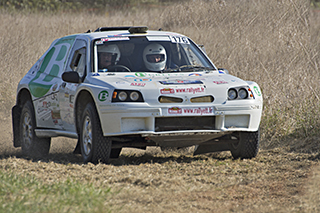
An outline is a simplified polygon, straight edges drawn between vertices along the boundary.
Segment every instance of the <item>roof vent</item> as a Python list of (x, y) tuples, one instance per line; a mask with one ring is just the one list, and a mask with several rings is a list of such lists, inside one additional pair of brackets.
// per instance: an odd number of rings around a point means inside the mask
[(128, 27), (124, 26), (126, 27), (101, 27), (97, 28), (94, 32), (98, 32), (109, 31), (117, 31), (124, 30), (128, 30), (132, 27), (126, 26)]
[(142, 26), (138, 27), (130, 27), (129, 32), (131, 33), (129, 34), (140, 33), (146, 33), (148, 29), (149, 28), (145, 26)]
[(125, 26), (121, 27), (101, 27), (97, 28), (94, 32), (100, 32), (111, 31), (115, 31), (128, 30), (131, 34), (138, 33), (146, 33), (148, 29), (148, 27), (144, 26)]

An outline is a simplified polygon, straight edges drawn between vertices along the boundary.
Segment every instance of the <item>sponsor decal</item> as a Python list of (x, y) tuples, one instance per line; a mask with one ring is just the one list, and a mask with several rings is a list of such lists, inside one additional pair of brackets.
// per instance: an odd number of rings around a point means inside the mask
[(192, 88), (194, 87), (190, 87), (188, 88), (177, 88), (175, 89), (176, 93), (193, 93), (193, 94), (197, 93), (201, 93), (205, 91), (204, 87), (198, 87)]
[(222, 80), (220, 81), (213, 81), (213, 83), (218, 84), (228, 84), (228, 82)]
[(190, 44), (190, 43), (187, 37), (177, 36), (169, 35), (169, 37), (172, 43), (177, 43)]
[(162, 88), (164, 89), (160, 89), (160, 93), (163, 94), (171, 94), (175, 93), (174, 90), (175, 89), (169, 88)]
[(205, 88), (203, 87), (189, 87), (187, 88), (174, 88), (176, 89), (170, 88), (166, 88), (160, 89), (160, 93), (162, 94), (166, 94), (183, 93), (190, 93), (194, 94), (197, 93), (201, 93), (205, 92)]
[(145, 82), (153, 81), (151, 79), (147, 78), (138, 78), (140, 79), (137, 78), (135, 79), (134, 80), (134, 81)]
[(126, 82), (122, 81), (118, 81), (120, 82), (115, 82), (115, 84), (126, 84)]
[(112, 41), (127, 40), (129, 40), (129, 37), (110, 37), (108, 38), (104, 38), (100, 40), (104, 42), (109, 41), (109, 42)]
[(51, 106), (51, 102), (44, 101), (43, 104), (43, 106), (41, 107), (45, 108), (49, 108)]
[(214, 113), (213, 107), (199, 107), (187, 108), (171, 107), (172, 108), (168, 108), (168, 114), (172, 114), (189, 115), (213, 115)]
[(202, 74), (196, 73), (193, 73), (189, 74), (189, 76), (202, 76)]
[(147, 84), (145, 83), (140, 83), (134, 82), (129, 85), (131, 86), (136, 86), (143, 87)]
[(123, 77), (127, 78), (136, 78), (136, 76), (132, 75), (127, 75)]
[(51, 100), (56, 101), (58, 101), (58, 95), (56, 93), (51, 95)]
[(170, 107), (172, 108), (168, 108), (168, 113), (171, 114), (182, 114), (182, 109), (178, 107)]
[(136, 71), (135, 76), (140, 77), (146, 77), (146, 73), (141, 72), (137, 72)]
[(221, 74), (225, 74), (225, 72), (221, 70), (217, 71)]
[(51, 111), (51, 115), (52, 119), (61, 119), (60, 112), (56, 110), (52, 110), (54, 111)]
[(51, 117), (51, 110), (49, 109), (43, 109), (39, 110), (38, 108), (38, 115), (39, 119), (41, 119), (43, 121), (48, 121)]
[(109, 95), (108, 91), (104, 90), (105, 91), (101, 91), (98, 95), (98, 97), (99, 101), (104, 102), (102, 101), (106, 101)]
[(203, 82), (199, 80), (169, 80), (167, 81), (159, 81), (161, 84), (166, 85), (170, 85), (185, 84), (203, 84)]
[(253, 89), (255, 93), (259, 96), (261, 96), (261, 93), (257, 86), (253, 86), (255, 87)]
[(167, 36), (147, 36), (148, 41), (170, 41), (170, 38)]
[(183, 109), (183, 114), (188, 115), (200, 115), (213, 114), (213, 107), (200, 107), (196, 108), (187, 108)]
[[(92, 76), (100, 76), (100, 74), (99, 73), (96, 73), (92, 74)], [(99, 71), (100, 73), (100, 70)]]
[(56, 90), (58, 86), (58, 84), (56, 84), (52, 86), (52, 91), (56, 91)]

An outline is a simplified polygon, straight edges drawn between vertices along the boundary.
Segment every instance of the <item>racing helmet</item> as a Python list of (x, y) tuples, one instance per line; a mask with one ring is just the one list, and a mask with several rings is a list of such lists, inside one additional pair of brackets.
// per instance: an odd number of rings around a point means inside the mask
[(113, 44), (111, 45), (104, 45), (98, 46), (98, 53), (103, 53), (101, 52), (107, 53), (111, 53), (112, 55), (112, 64), (117, 64), (117, 63), (120, 59), (120, 55), (121, 55), (120, 51), (117, 45)]
[(156, 43), (154, 43), (145, 47), (144, 51), (143, 52), (143, 58), (146, 68), (152, 71), (161, 71), (165, 68), (166, 64), (167, 57), (165, 48), (161, 45)]

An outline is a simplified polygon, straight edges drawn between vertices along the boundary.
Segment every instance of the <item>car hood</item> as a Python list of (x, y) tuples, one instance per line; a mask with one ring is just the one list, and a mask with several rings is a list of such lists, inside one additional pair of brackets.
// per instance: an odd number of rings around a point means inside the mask
[(227, 99), (227, 92), (229, 88), (243, 86), (248, 86), (248, 83), (238, 78), (220, 71), (213, 71), (209, 72), (189, 73), (146, 73), (142, 72), (130, 73), (96, 73), (92, 75), (90, 79), (91, 83), (114, 89), (133, 90), (137, 90), (141, 92), (146, 102), (151, 103), (154, 101), (157, 102), (159, 96), (179, 97), (185, 99), (210, 95), (214, 97), (215, 103), (224, 103)]

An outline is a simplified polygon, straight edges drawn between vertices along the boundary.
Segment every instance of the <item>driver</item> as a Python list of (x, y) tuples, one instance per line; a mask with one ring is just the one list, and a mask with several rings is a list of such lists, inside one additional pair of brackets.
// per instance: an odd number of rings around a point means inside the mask
[(145, 66), (145, 67), (151, 71), (161, 71), (165, 69), (167, 57), (165, 48), (161, 45), (156, 43), (146, 46), (143, 52), (143, 58)]
[(108, 45), (98, 46), (98, 53), (99, 65), (99, 69), (104, 69), (108, 68), (108, 66), (117, 64), (120, 58), (120, 51), (117, 45), (113, 44), (112, 45)]

